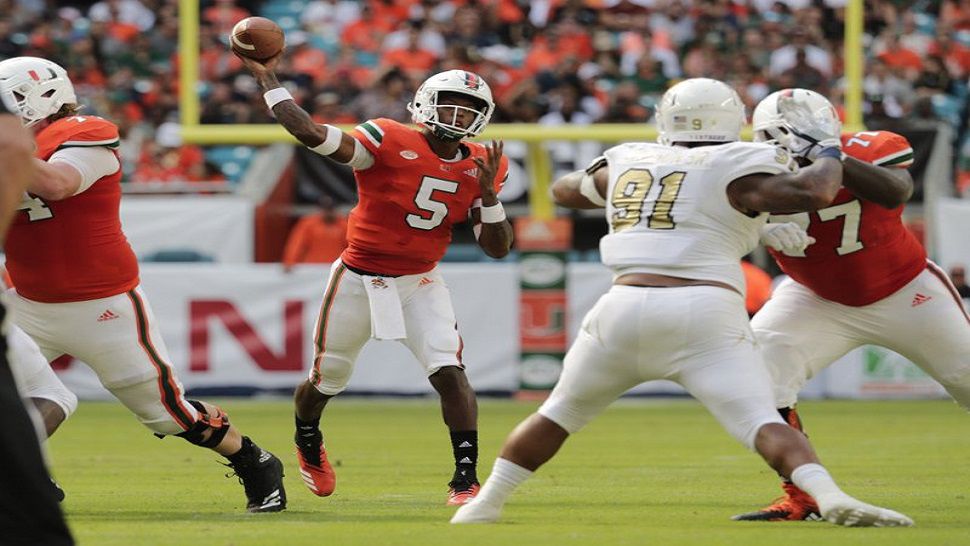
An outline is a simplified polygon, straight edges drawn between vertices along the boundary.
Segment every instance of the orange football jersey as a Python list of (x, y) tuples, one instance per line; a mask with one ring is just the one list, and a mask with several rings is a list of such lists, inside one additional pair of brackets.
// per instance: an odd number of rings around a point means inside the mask
[[(120, 182), (122, 174), (120, 168), (117, 173), (101, 178), (83, 193), (58, 201), (47, 201), (32, 195), (25, 195), (6, 241), (6, 265), (19, 294), (31, 300), (48, 303), (80, 301), (109, 297), (133, 289), (138, 283), (138, 268), (136, 258), (122, 231), (119, 210), (121, 194)], [(36, 134), (36, 157), (45, 161), (58, 150), (69, 147), (100, 146), (115, 149), (119, 146), (119, 131), (113, 123), (95, 116), (74, 116), (58, 120)]]
[[(450, 161), (438, 157), (430, 147), (421, 131), (391, 120), (382, 118), (368, 121), (356, 127), (352, 134), (375, 157), (374, 165), (368, 169), (355, 172), (359, 201), (350, 214), (348, 225), (348, 247), (342, 255), (342, 260), (351, 267), (370, 272), (392, 275), (418, 274), (431, 270), (443, 256), (452, 237), (452, 226), (468, 219), (472, 205), (481, 195), (478, 180), (478, 168), (471, 157), (486, 158), (486, 147), (480, 143), (465, 142), (468, 152), (460, 160)], [(494, 184), (498, 193), (508, 174), (508, 159), (503, 156)]]
[[(784, 272), (825, 299), (850, 306), (864, 306), (880, 300), (898, 291), (927, 267), (926, 252), (917, 239), (906, 229), (901, 220), (903, 205), (890, 210), (859, 197), (842, 187), (829, 207), (810, 213), (800, 213), (809, 217), (807, 231), (817, 241), (806, 249), (803, 256), (791, 256), (769, 249)], [(861, 161), (884, 167), (905, 168), (913, 163), (913, 151), (908, 141), (900, 135), (885, 131), (866, 131), (842, 136), (843, 152)]]

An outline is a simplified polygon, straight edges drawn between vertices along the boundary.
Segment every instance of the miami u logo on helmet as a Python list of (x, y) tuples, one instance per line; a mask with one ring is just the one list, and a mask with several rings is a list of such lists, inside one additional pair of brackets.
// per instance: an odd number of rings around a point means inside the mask
[(482, 81), (476, 74), (465, 71), (464, 74), (464, 84), (468, 89), (477, 90), (481, 87)]

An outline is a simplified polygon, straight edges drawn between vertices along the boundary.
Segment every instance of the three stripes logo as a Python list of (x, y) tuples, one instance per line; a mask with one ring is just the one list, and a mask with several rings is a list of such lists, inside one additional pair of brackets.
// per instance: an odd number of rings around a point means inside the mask
[(103, 312), (97, 319), (98, 322), (103, 322), (113, 320), (120, 317), (109, 309)]
[(932, 299), (932, 297), (924, 295), (920, 293), (916, 293), (911, 303), (911, 307), (915, 307), (920, 305)]

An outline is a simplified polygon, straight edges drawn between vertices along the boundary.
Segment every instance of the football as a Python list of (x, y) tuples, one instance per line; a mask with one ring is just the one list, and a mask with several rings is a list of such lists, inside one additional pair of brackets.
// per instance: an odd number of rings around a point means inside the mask
[(264, 60), (274, 56), (284, 48), (284, 35), (282, 29), (272, 20), (262, 17), (248, 17), (238, 22), (232, 29), (230, 37), (232, 50), (243, 56), (258, 60)]

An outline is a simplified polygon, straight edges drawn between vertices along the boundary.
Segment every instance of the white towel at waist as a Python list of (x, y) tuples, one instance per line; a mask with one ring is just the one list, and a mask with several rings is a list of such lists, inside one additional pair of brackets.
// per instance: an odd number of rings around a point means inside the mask
[(390, 277), (361, 275), (368, 296), (371, 318), (371, 337), (380, 340), (394, 340), (406, 338), (406, 332), (402, 306), (395, 279)]

